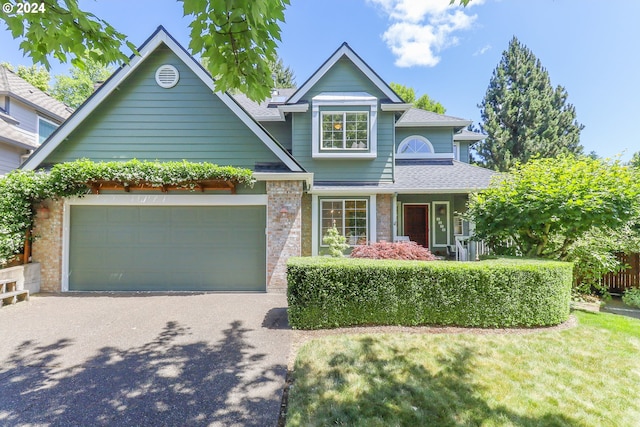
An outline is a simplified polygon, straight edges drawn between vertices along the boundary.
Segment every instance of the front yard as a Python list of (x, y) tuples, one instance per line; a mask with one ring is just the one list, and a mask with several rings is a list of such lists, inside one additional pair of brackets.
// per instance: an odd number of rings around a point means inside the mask
[(640, 416), (640, 320), (604, 313), (595, 314), (576, 311), (577, 326), (565, 329), (526, 333), (368, 334), (326, 336), (306, 343), (299, 352), (294, 369), (294, 381), (289, 393), (287, 426), (320, 426), (331, 425), (370, 426), (636, 426)]

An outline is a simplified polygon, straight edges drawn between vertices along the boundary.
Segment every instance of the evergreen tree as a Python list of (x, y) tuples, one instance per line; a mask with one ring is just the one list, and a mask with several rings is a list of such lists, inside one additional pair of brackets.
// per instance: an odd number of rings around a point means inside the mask
[(479, 106), (483, 122), (482, 127), (488, 137), (476, 145), (476, 151), (483, 165), (494, 170), (507, 171), (518, 162), (525, 163), (534, 156), (547, 157), (554, 157), (562, 153), (581, 154), (583, 149), (579, 142), (580, 133), (584, 126), (578, 123), (574, 106), (567, 103), (568, 94), (562, 86), (552, 87), (548, 73), (531, 51), (514, 37), (509, 44), (507, 51), (503, 52), (502, 59), (494, 71), (484, 99)]
[(269, 62), (269, 66), (273, 77), (275, 76), (274, 82), (276, 88), (296, 88), (295, 77), (293, 72), (289, 66), (285, 66), (282, 60), (278, 57), (275, 61)]

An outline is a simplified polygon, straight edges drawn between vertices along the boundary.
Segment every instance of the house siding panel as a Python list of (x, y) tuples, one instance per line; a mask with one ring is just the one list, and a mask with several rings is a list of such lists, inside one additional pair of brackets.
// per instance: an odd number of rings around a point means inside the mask
[(21, 160), (20, 158), (21, 154), (26, 153), (26, 150), (21, 150), (18, 148), (7, 146), (0, 146), (0, 175), (3, 175), (20, 166)]
[(459, 141), (460, 151), (460, 156), (459, 160), (462, 162), (469, 163), (470, 159), (469, 154), (469, 143), (465, 141)]
[(11, 98), (10, 103), (10, 115), (15, 119), (19, 121), (18, 127), (27, 131), (34, 133), (37, 131), (37, 115), (35, 111), (31, 108), (21, 102)]
[(428, 139), (433, 145), (435, 153), (453, 153), (453, 133), (452, 128), (443, 128), (435, 127), (433, 128), (396, 128), (396, 150), (405, 138), (414, 135), (419, 135)]
[[(392, 160), (394, 117), (393, 113), (382, 112), (379, 108), (377, 114), (377, 159), (312, 159), (312, 126), (311, 119), (312, 115), (311, 107), (307, 113), (294, 113), (292, 150), (295, 157), (305, 169), (314, 172), (316, 181), (348, 181), (369, 182), (392, 181)], [(311, 103), (312, 98), (322, 92), (366, 92), (380, 99), (386, 97), (349, 59), (342, 58), (302, 97)], [(337, 110), (354, 110), (346, 107)], [(335, 109), (330, 107), (325, 107), (321, 110)]]
[(286, 122), (261, 122), (261, 124), (274, 138), (277, 141), (287, 150), (291, 153), (292, 147), (292, 120), (290, 115), (286, 115)]
[[(277, 158), (251, 130), (176, 56), (167, 47), (160, 47), (109, 97), (109, 101), (102, 104), (70, 135), (68, 140), (48, 156), (45, 163), (53, 163), (85, 158), (97, 161), (124, 161), (136, 158), (142, 160), (211, 162), (220, 164), (252, 168), (256, 162), (279, 162)], [(155, 83), (155, 71), (161, 64), (172, 64), (179, 70), (180, 80), (174, 88), (164, 90)]]

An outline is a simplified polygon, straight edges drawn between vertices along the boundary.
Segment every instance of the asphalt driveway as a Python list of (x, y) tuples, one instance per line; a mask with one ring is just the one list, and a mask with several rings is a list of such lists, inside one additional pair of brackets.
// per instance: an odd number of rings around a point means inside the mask
[(290, 348), (290, 333), (286, 318), (286, 296), (279, 294), (207, 294), (143, 295), (103, 294), (97, 295), (33, 296), (30, 301), (0, 308), (0, 425), (66, 426), (273, 426), (277, 423)]

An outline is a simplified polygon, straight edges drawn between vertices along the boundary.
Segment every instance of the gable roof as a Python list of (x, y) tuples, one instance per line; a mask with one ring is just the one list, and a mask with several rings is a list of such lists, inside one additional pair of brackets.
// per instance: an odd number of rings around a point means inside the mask
[(132, 56), (129, 64), (122, 66), (72, 114), (70, 118), (53, 133), (48, 140), (37, 149), (21, 167), (27, 170), (32, 170), (38, 167), (70, 134), (77, 127), (100, 105), (107, 99), (112, 92), (140, 66), (161, 44), (165, 45), (188, 66), (191, 71), (230, 109), (234, 112), (247, 127), (293, 172), (305, 172), (301, 165), (276, 141), (227, 93), (215, 91), (213, 77), (160, 25), (156, 30), (138, 49), (139, 56)]
[(331, 55), (309, 79), (287, 100), (287, 104), (297, 104), (302, 98), (343, 56), (347, 58), (364, 74), (394, 103), (405, 103), (378, 74), (352, 50), (350, 46), (345, 42)]
[(73, 111), (73, 109), (32, 85), (12, 71), (3, 66), (0, 66), (0, 95), (7, 96), (14, 98), (31, 107), (43, 114), (62, 122), (70, 116)]
[(410, 108), (400, 117), (396, 123), (396, 127), (427, 127), (442, 126), (465, 127), (471, 124), (472, 121), (456, 117), (444, 115), (429, 111), (416, 108)]

